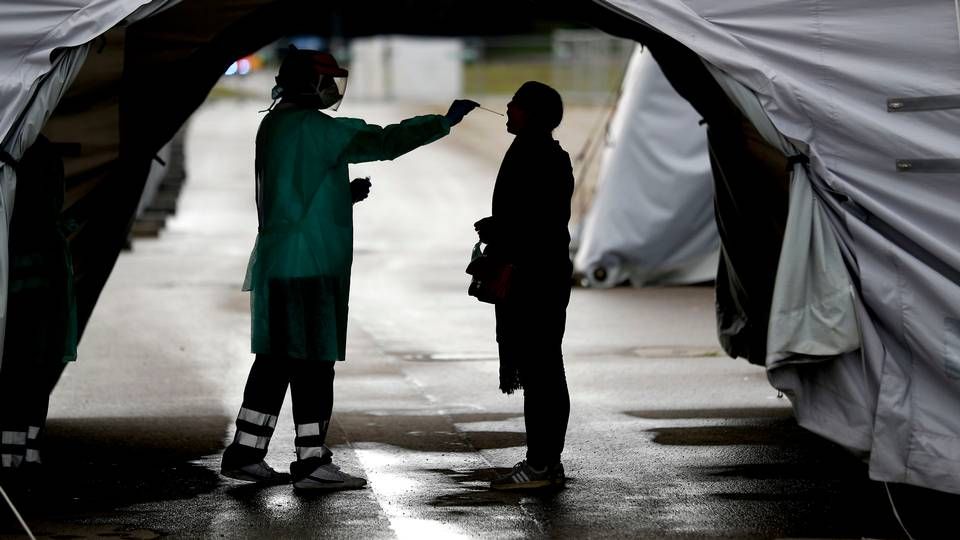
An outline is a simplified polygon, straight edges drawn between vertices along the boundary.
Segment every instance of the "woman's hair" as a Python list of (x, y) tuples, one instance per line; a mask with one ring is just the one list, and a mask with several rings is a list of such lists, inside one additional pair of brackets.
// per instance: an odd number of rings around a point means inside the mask
[(514, 101), (528, 114), (528, 120), (530, 128), (551, 132), (560, 125), (563, 115), (563, 105), (561, 96), (555, 89), (543, 83), (535, 81), (528, 81), (519, 88), (514, 97)]

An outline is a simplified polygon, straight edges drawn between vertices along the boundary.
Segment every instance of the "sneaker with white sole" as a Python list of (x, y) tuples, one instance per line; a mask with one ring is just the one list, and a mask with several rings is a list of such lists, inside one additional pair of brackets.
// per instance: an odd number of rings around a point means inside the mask
[(364, 487), (367, 483), (366, 479), (350, 475), (341, 471), (337, 465), (328, 462), (315, 468), (312, 472), (294, 481), (294, 488), (300, 490), (326, 490), (331, 491), (340, 490), (359, 489)]
[(563, 467), (561, 463), (546, 467), (540, 470), (534, 468), (525, 460), (516, 464), (510, 472), (496, 478), (490, 484), (490, 488), (496, 490), (559, 488), (565, 484), (565, 476)]
[(223, 465), (221, 469), (221, 474), (230, 478), (243, 481), (272, 485), (286, 484), (290, 482), (291, 476), (286, 473), (282, 473), (275, 470), (263, 461), (258, 462), (241, 466), (235, 466)]

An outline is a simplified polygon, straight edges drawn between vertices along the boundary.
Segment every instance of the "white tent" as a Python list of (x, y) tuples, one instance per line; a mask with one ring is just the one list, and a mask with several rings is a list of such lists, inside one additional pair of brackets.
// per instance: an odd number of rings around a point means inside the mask
[(804, 154), (810, 163), (794, 160), (789, 216), (770, 316), (767, 366), (771, 382), (790, 397), (800, 424), (867, 457), (873, 479), (907, 483), (960, 494), (960, 293), (960, 95), (960, 8), (949, 0), (925, 0), (909, 3), (889, 0), (764, 2), (733, 0), (721, 2), (661, 0), (614, 0), (595, 2), (614, 14), (667, 35), (701, 56), (725, 91), (768, 142), (788, 155)]
[(654, 284), (689, 284), (713, 280), (717, 271), (719, 242), (713, 211), (713, 184), (705, 131), (699, 114), (672, 87), (651, 54), (638, 45), (628, 64), (616, 110), (610, 122), (603, 152), (597, 191), (580, 233), (580, 243), (575, 260), (575, 269), (590, 286), (608, 287), (627, 282), (635, 286)]

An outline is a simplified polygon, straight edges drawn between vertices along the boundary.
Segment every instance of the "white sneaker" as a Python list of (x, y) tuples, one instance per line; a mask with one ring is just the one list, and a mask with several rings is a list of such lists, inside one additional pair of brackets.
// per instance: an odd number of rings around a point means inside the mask
[(367, 482), (364, 478), (349, 475), (341, 471), (338, 466), (330, 463), (319, 466), (308, 475), (294, 482), (295, 489), (310, 490), (338, 490), (359, 489), (364, 487)]
[(238, 467), (222, 467), (221, 474), (230, 478), (243, 481), (274, 485), (290, 483), (290, 474), (277, 472), (264, 461), (258, 463), (250, 464)]

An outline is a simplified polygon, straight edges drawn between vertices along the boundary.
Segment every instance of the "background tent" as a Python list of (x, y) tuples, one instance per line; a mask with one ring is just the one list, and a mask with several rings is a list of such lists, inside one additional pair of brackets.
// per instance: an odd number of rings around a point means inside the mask
[(580, 233), (574, 268), (590, 286), (611, 287), (627, 281), (635, 286), (650, 284), (686, 284), (710, 281), (716, 277), (719, 241), (713, 213), (713, 189), (705, 128), (700, 124), (701, 117), (672, 87), (649, 52), (637, 46), (628, 65), (617, 106), (609, 127), (603, 152), (597, 191)]

